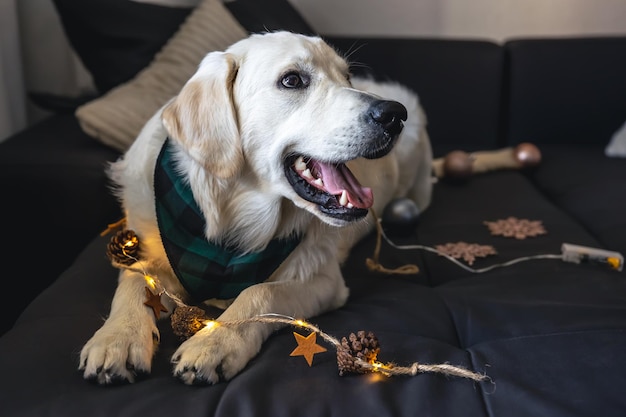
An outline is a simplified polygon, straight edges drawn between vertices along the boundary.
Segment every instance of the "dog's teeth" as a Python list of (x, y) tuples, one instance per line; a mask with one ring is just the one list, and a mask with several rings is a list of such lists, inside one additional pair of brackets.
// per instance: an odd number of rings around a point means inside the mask
[(354, 205), (352, 203), (348, 202), (346, 206), (346, 207), (350, 209), (354, 208)]
[(313, 179), (313, 176), (310, 170), (311, 169), (306, 168), (306, 166), (305, 164), (305, 169), (301, 171), (301, 176), (307, 179)]
[(313, 182), (314, 184), (319, 186), (322, 187), (324, 186), (323, 180), (320, 178), (318, 178), (314, 181)]
[(306, 163), (304, 161), (302, 156), (301, 156), (296, 160), (295, 165), (296, 170), (301, 171), (303, 171), (307, 169)]
[(348, 203), (347, 193), (346, 190), (343, 190), (341, 196), (339, 200), (339, 204), (342, 206), (346, 206)]

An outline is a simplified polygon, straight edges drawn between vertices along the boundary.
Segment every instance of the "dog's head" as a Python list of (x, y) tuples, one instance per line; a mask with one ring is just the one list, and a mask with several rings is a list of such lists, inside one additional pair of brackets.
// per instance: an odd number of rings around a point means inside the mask
[(362, 157), (370, 159), (381, 157), (389, 153), (402, 129), (408, 113), (402, 104), (351, 88), (348, 63), (321, 39), (285, 32), (255, 34), (236, 43), (225, 51), (209, 53), (178, 95), (163, 111), (163, 121), (171, 137), (181, 143), (184, 149), (212, 175), (222, 178), (234, 178), (249, 169), (264, 191), (289, 199), (297, 206), (310, 212), (329, 224), (342, 225), (364, 217), (373, 203), (372, 191), (360, 184), (347, 167), (345, 162)]

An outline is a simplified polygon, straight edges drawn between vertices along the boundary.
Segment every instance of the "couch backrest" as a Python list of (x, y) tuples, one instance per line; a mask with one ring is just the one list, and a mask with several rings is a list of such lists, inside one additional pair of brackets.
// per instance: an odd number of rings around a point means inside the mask
[(354, 64), (354, 73), (374, 73), (377, 78), (395, 80), (415, 89), (428, 116), (428, 128), (435, 152), (440, 154), (452, 149), (472, 150), (503, 147), (527, 141), (535, 143), (607, 144), (611, 137), (626, 120), (626, 37), (597, 36), (509, 40), (501, 45), (489, 41), (411, 38), (356, 38), (325, 37), (329, 42), (346, 55)]
[(503, 139), (505, 144), (515, 144), (526, 141), (536, 143), (607, 144), (613, 134), (626, 120), (626, 37), (587, 37), (583, 38), (525, 39), (511, 40), (504, 44), (506, 67), (504, 98)]
[(501, 116), (501, 103), (504, 55), (502, 47), (495, 43), (477, 40), (451, 40), (408, 38), (352, 38), (324, 37), (328, 42), (344, 54), (353, 64), (353, 73), (371, 73), (379, 79), (395, 80), (410, 87), (416, 91), (427, 114), (429, 132), (435, 153), (460, 147), (469, 150), (491, 148), (498, 145), (499, 124)]

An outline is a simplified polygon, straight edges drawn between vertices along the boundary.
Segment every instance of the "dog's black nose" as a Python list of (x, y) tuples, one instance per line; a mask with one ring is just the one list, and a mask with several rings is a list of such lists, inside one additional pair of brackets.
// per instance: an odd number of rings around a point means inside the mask
[(389, 134), (393, 136), (397, 135), (402, 131), (403, 125), (402, 121), (407, 120), (407, 111), (404, 105), (396, 101), (382, 100), (376, 100), (370, 105), (369, 114), (374, 122), (379, 125)]

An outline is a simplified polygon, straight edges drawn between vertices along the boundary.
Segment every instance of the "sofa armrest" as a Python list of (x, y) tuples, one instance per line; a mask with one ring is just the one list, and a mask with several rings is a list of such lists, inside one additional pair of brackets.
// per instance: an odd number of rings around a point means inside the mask
[(69, 114), (59, 114), (43, 121), (9, 138), (0, 144), (0, 188), (3, 194), (3, 202), (0, 206), (0, 216), (3, 220), (3, 234), (9, 243), (3, 250), (4, 261), (20, 266), (20, 277), (13, 280), (11, 299), (19, 305), (3, 312), (0, 324), (0, 332), (8, 328), (24, 306), (71, 264), (75, 257), (93, 237), (109, 223), (122, 217), (119, 206), (109, 189), (108, 180), (105, 173), (105, 166), (119, 156), (117, 152), (97, 142), (82, 132), (75, 117)]

